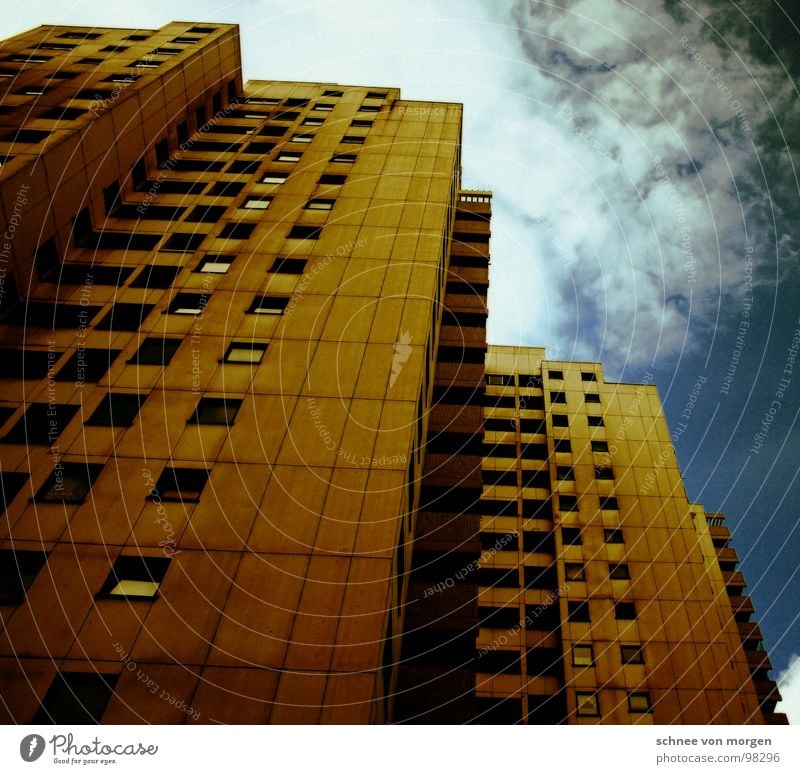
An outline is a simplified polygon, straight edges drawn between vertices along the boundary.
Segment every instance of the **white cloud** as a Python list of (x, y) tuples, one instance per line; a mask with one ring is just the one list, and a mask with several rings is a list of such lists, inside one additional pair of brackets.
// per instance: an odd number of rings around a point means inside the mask
[(776, 705), (776, 712), (785, 712), (791, 724), (800, 724), (800, 656), (793, 654), (790, 659), (788, 667), (778, 675), (777, 683), (783, 700)]

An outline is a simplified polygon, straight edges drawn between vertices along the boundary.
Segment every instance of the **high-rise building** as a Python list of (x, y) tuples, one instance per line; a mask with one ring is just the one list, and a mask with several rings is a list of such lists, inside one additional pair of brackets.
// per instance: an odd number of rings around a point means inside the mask
[(4, 221), (0, 306), (0, 461), (4, 514), (0, 519), (0, 678), (4, 722), (204, 723), (559, 722), (762, 722), (776, 720), (768, 667), (723, 527), (686, 501), (655, 388), (605, 384), (598, 366), (545, 362), (537, 351), (485, 347), (491, 193), (460, 189), (461, 105), (401, 100), (398, 89), (241, 80), (237, 26), (175, 22), (157, 30), (43, 27), (5, 41), (0, 58), (0, 199)]

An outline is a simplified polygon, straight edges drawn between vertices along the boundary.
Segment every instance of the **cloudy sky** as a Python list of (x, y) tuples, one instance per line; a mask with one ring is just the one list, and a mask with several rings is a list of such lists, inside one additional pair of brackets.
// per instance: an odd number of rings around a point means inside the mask
[(768, 648), (800, 718), (800, 639), (800, 532), (798, 524), (800, 441), (794, 431), (800, 412), (800, 338), (800, 275), (798, 264), (800, 105), (796, 84), (800, 68), (800, 11), (797, 0), (777, 4), (772, 0), (642, 0), (634, 4), (619, 0), (405, 0), (341, 0), (334, 2), (283, 0), (125, 0), (48, 0), (47, 5), (6, 0), (0, 26), (2, 37), (45, 23), (154, 28), (176, 19), (239, 22), (246, 78), (306, 80), (401, 87), (404, 98), (464, 102), (464, 186), (494, 191), (489, 337), (496, 344), (546, 345), (552, 358), (603, 360), (608, 378), (637, 381), (654, 372), (674, 432), (696, 384), (700, 389), (690, 417), (674, 440), (690, 498), (727, 513)]

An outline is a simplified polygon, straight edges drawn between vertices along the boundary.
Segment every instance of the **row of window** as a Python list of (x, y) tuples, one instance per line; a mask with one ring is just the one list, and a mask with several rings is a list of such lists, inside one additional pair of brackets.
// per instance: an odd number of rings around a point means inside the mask
[[(599, 693), (595, 692), (576, 692), (576, 713), (578, 716), (591, 717), (599, 717), (601, 714)], [(627, 698), (628, 711), (631, 713), (650, 713), (652, 710), (650, 702), (649, 693), (636, 691), (637, 692), (629, 692)]]
[[(497, 386), (513, 386), (515, 383), (515, 374), (487, 374), (486, 380), (487, 384)], [(543, 384), (542, 377), (538, 375), (517, 374), (517, 378), (519, 387), (536, 388), (542, 389)], [(581, 381), (586, 382), (598, 382), (596, 372), (589, 372), (581, 371)], [(548, 377), (552, 380), (564, 380), (564, 372), (561, 370), (548, 370)]]

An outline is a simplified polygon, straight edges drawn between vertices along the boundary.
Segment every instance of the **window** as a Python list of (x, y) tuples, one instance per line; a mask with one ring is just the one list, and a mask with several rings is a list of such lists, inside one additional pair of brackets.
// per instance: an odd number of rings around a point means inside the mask
[(307, 264), (307, 259), (283, 258), (277, 258), (268, 271), (271, 273), (296, 274), (302, 274)]
[(573, 495), (559, 495), (559, 509), (563, 512), (573, 512), (578, 510), (578, 504), (577, 497)]
[(603, 510), (618, 510), (618, 501), (616, 497), (605, 497), (600, 499), (600, 508)]
[[(249, 143), (243, 152), (249, 154), (258, 154), (263, 155), (268, 153), (275, 148), (275, 144), (266, 142), (255, 141)], [(295, 161), (299, 160), (301, 154), (279, 154), (278, 161)], [(289, 156), (291, 155), (297, 155), (297, 159), (283, 158), (279, 156)]]
[(263, 343), (237, 342), (232, 342), (227, 349), (223, 362), (228, 363), (251, 364), (260, 364), (267, 350), (267, 344)]
[(362, 119), (355, 119), (351, 121), (350, 126), (356, 128), (368, 128), (372, 127), (374, 122), (372, 120)]
[(614, 480), (613, 469), (607, 466), (600, 465), (595, 467), (595, 476), (597, 480)]
[(340, 142), (343, 144), (364, 144), (366, 138), (364, 136), (352, 135), (343, 136)]
[(204, 105), (199, 105), (195, 110), (195, 122), (198, 130), (200, 130), (206, 122), (206, 111)]
[(132, 555), (130, 556), (119, 556), (99, 593), (99, 597), (109, 597), (127, 599), (152, 599), (156, 597), (160, 585), (164, 578), (169, 566), (170, 559), (164, 556), (150, 557)]
[(566, 439), (554, 439), (554, 451), (561, 453), (571, 453), (571, 442)]
[(609, 450), (608, 442), (600, 440), (591, 440), (591, 451), (597, 453), (601, 453), (610, 451)]
[(356, 160), (355, 154), (334, 154), (331, 158), (331, 163), (336, 163), (353, 164)]
[(35, 498), (37, 502), (60, 502), (74, 504), (82, 503), (89, 492), (91, 487), (103, 468), (103, 464), (97, 464), (62, 462), (50, 475), (38, 492)]
[(623, 563), (613, 563), (609, 565), (609, 578), (616, 580), (630, 580), (630, 575), (628, 565)]
[(0, 514), (4, 514), (9, 505), (27, 482), (29, 478), (28, 473), (4, 471), (0, 471)]
[(248, 310), (249, 313), (258, 314), (267, 314), (276, 315), (283, 314), (289, 299), (284, 297), (257, 295)]
[(171, 235), (162, 246), (161, 249), (166, 251), (187, 252), (192, 252), (197, 250), (205, 237), (204, 233), (196, 233), (176, 232)]
[(292, 227), (287, 235), (287, 239), (319, 239), (322, 229), (321, 227), (315, 226), (301, 225), (297, 224)]
[(104, 397), (89, 419), (85, 424), (91, 426), (129, 427), (135, 419), (146, 396), (137, 394), (123, 393), (113, 393), (109, 392)]
[(151, 498), (159, 497), (162, 501), (177, 502), (198, 502), (209, 477), (210, 471), (203, 468), (186, 468), (167, 466), (159, 477), (155, 488), (151, 493)]
[(571, 622), (590, 622), (590, 613), (588, 601), (584, 600), (582, 601), (570, 601), (567, 603), (568, 611), (568, 620)]
[(326, 112), (331, 112), (334, 108), (334, 103), (316, 103), (312, 109), (317, 111)]
[(244, 188), (244, 183), (238, 182), (228, 182), (220, 181), (211, 186), (207, 195), (217, 197), (232, 197), (238, 195)]
[(301, 123), (302, 126), (320, 126), (324, 124), (324, 119), (320, 118), (312, 117), (306, 117)]
[(168, 365), (181, 343), (181, 339), (147, 337), (143, 341), (138, 350), (128, 362), (129, 364), (142, 365)]
[(302, 143), (306, 144), (311, 142), (314, 138), (313, 134), (302, 133), (298, 133), (291, 136), (289, 141), (296, 143)]
[(33, 724), (62, 724), (91, 725), (100, 723), (102, 716), (111, 697), (119, 675), (93, 672), (59, 672), (53, 681), (32, 720)]
[(565, 563), (565, 579), (568, 581), (585, 581), (585, 568), (583, 564), (579, 563)]
[(217, 223), (224, 214), (227, 208), (225, 205), (199, 205), (192, 208), (184, 221), (189, 222)]
[(275, 161), (280, 162), (298, 162), (302, 157), (302, 153), (292, 152), (279, 152), (275, 158)]
[(566, 403), (566, 396), (565, 392), (561, 391), (550, 391), (550, 399), (552, 403), (559, 403), (563, 404)]
[(602, 417), (598, 416), (589, 415), (587, 418), (587, 422), (589, 427), (604, 427), (604, 421)]
[(644, 664), (643, 648), (639, 643), (634, 645), (621, 645), (621, 660), (623, 664)]
[[(155, 69), (164, 62), (150, 59), (137, 59), (127, 65), (128, 67), (140, 69)], [(97, 60), (93, 60), (89, 63), (101, 64), (103, 60), (98, 59)], [(87, 60), (79, 60), (84, 62)]]
[(29, 86), (31, 87), (26, 87), (18, 91), (17, 94), (28, 96), (40, 96), (44, 95), (45, 91), (45, 86)]
[(249, 238), (255, 229), (256, 225), (255, 223), (227, 223), (219, 233), (218, 238), (243, 240)]
[(188, 293), (183, 292), (175, 294), (168, 308), (168, 313), (172, 314), (189, 315), (198, 315), (203, 313), (205, 307), (208, 302), (208, 296), (201, 293)]
[(649, 694), (645, 692), (635, 692), (628, 694), (628, 708), (631, 713), (649, 713), (651, 709)]
[(0, 140), (8, 142), (36, 144), (46, 139), (50, 135), (49, 131), (26, 129), (18, 129), (6, 133), (0, 137)]
[(327, 211), (332, 209), (335, 202), (335, 199), (326, 199), (317, 198), (308, 200), (305, 206), (305, 209), (314, 210), (325, 210)]
[(379, 112), (381, 106), (377, 105), (373, 105), (363, 104), (357, 109), (361, 112), (373, 112), (371, 113)]
[(579, 716), (588, 716), (595, 717), (599, 716), (599, 701), (597, 693), (592, 693), (576, 692), (576, 714)]
[(32, 445), (52, 445), (78, 410), (80, 406), (76, 405), (49, 403), (31, 403), (23, 415), (14, 425), (3, 439), (3, 443), (8, 443)]
[(552, 414), (552, 423), (554, 427), (568, 427), (568, 419), (567, 415), (563, 414)]
[(309, 104), (310, 100), (307, 98), (286, 98), (283, 102), (283, 107), (305, 107)]
[(513, 376), (504, 375), (498, 374), (487, 374), (486, 380), (488, 385), (495, 386), (500, 386), (513, 385)]
[(596, 393), (588, 393), (584, 396), (586, 403), (591, 403), (600, 404), (600, 395)]
[(152, 265), (145, 266), (142, 270), (132, 282), (130, 286), (135, 288), (164, 289), (171, 287), (180, 271), (181, 266), (175, 266), (151, 264)]
[(51, 120), (74, 120), (83, 115), (86, 111), (82, 109), (78, 108), (64, 107), (56, 106), (46, 111), (38, 117)]
[(19, 605), (24, 602), (25, 594), (46, 562), (47, 554), (42, 551), (12, 550), (0, 550), (0, 605)]
[(256, 97), (248, 97), (243, 101), (247, 104), (253, 104), (271, 106), (277, 106), (280, 104), (280, 100), (276, 98)]
[(614, 606), (615, 610), (615, 618), (618, 620), (636, 620), (636, 614), (635, 603), (631, 602), (616, 602)]
[(241, 174), (253, 174), (257, 172), (260, 166), (260, 162), (256, 160), (249, 161), (249, 160), (240, 159), (231, 162), (226, 171), (230, 173)]
[(597, 375), (593, 372), (581, 372), (581, 380), (584, 382), (597, 382)]
[(566, 480), (573, 481), (575, 480), (574, 469), (572, 466), (556, 466), (556, 476), (557, 480)]
[(73, 381), (78, 383), (89, 382), (99, 382), (106, 374), (111, 364), (122, 350), (97, 348), (84, 348), (79, 346), (71, 355), (55, 377), (57, 381)]
[(261, 183), (278, 185), (284, 183), (289, 176), (288, 173), (282, 172), (268, 172), (262, 177), (260, 181)]
[(564, 376), (562, 370), (549, 370), (548, 373), (549, 378), (552, 379), (563, 380)]
[(323, 91), (322, 96), (325, 97), (343, 97), (343, 90), (337, 90), (329, 89)]
[(624, 536), (621, 528), (606, 528), (604, 531), (604, 542), (611, 544), (624, 544)]
[(198, 265), (194, 272), (218, 274), (226, 274), (235, 259), (235, 255), (207, 254)]
[(565, 546), (570, 545), (581, 545), (581, 532), (580, 528), (568, 527), (562, 527), (561, 531), (562, 535), (562, 541)]
[(343, 185), (347, 179), (347, 175), (331, 174), (324, 174), (319, 177), (318, 184), (323, 185)]
[(366, 95), (365, 99), (379, 99), (381, 100), (386, 98), (388, 92), (369, 91)]
[(573, 666), (591, 666), (593, 663), (593, 653), (591, 645), (573, 645), (572, 650), (572, 662)]
[(193, 415), (188, 421), (195, 424), (211, 424), (232, 425), (243, 401), (241, 399), (204, 397), (200, 399)]
[(270, 196), (248, 196), (240, 206), (245, 209), (258, 210), (267, 210), (273, 198)]

